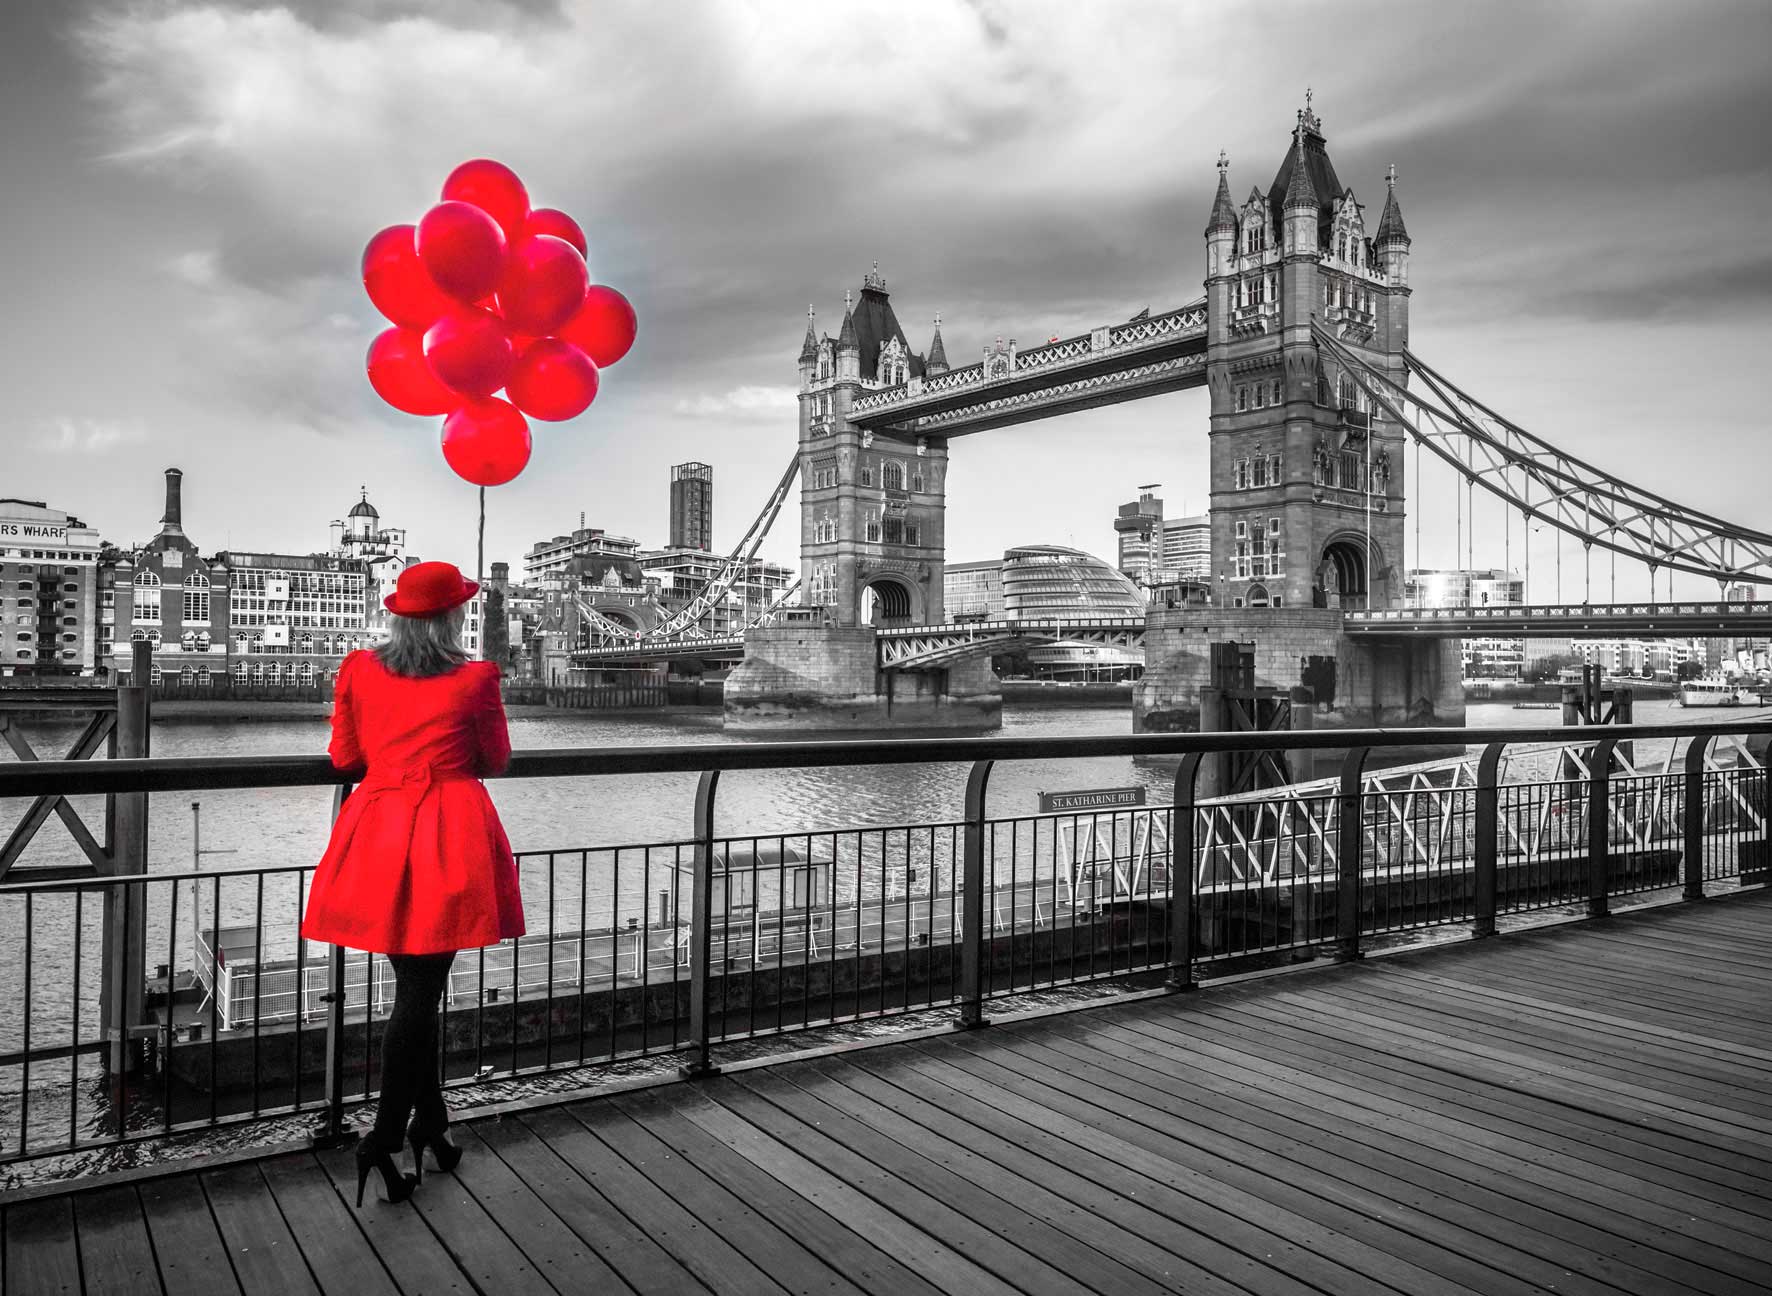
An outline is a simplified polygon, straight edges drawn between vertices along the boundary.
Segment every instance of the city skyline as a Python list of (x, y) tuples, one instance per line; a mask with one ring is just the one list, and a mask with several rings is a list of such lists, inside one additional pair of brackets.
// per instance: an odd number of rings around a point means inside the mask
[[(45, 499), (123, 545), (152, 535), (160, 470), (184, 468), (203, 545), (308, 552), (365, 483), (378, 507), (407, 525), (414, 552), (473, 565), (475, 500), (435, 453), (436, 423), (379, 410), (360, 372), (376, 324), (355, 276), (367, 235), (425, 203), (455, 160), (484, 153), (516, 165), (539, 198), (584, 214), (595, 276), (628, 292), (641, 312), (641, 340), (592, 410), (571, 424), (538, 426), (532, 470), (487, 496), (487, 565), (577, 524), (663, 541), (671, 464), (700, 459), (718, 475), (714, 550), (734, 544), (793, 449), (795, 359), (809, 300), (834, 334), (848, 289), (877, 258), (916, 349), (937, 312), (956, 365), (1000, 334), (1034, 341), (1198, 297), (1217, 151), (1228, 150), (1233, 193), (1269, 184), (1308, 84), (1345, 181), (1372, 207), (1393, 161), (1414, 241), (1414, 345), (1513, 418), (1602, 466), (1648, 479), (1668, 495), (1752, 525), (1761, 515), (1754, 360), (1772, 302), (1772, 259), (1751, 237), (1772, 213), (1772, 176), (1755, 136), (1772, 94), (1772, 30), (1763, 6), (1486, 6), (1475, 15), (1386, 6), (1286, 7), (1227, 26), (1204, 6), (1125, 8), (1107, 25), (1065, 6), (940, 5), (907, 22), (770, 6), (708, 6), (683, 23), (632, 5), (377, 5), (21, 5), (5, 16), (16, 200), (0, 218), (34, 328), (13, 327), (7, 365), (15, 399), (0, 495)], [(1205, 510), (1206, 397), (1197, 391), (954, 442), (947, 553), (958, 562), (1050, 542), (1113, 558), (1113, 512), (1141, 481), (1161, 481), (1175, 513)], [(1424, 545), (1406, 563), (1457, 567), (1447, 500), (1421, 508)], [(1263, 52), (1257, 85), (1208, 51), (1228, 46)], [(763, 556), (796, 559), (793, 529), (778, 524)]]

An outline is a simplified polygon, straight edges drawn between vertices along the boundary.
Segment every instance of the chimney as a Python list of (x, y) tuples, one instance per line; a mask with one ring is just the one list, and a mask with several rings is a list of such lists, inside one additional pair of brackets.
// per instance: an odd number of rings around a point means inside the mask
[(182, 533), (181, 483), (182, 471), (174, 467), (165, 470), (166, 486), (166, 497), (165, 509), (161, 520), (163, 533), (170, 532)]

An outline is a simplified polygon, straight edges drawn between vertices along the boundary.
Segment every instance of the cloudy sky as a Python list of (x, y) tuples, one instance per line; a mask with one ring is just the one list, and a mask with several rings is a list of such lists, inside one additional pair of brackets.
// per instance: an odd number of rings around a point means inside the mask
[[(593, 277), (626, 291), (641, 314), (641, 339), (582, 419), (540, 426), (529, 472), (489, 495), (488, 556), (513, 562), (537, 539), (587, 523), (662, 544), (669, 464), (699, 458), (715, 466), (717, 543), (734, 543), (792, 453), (794, 368), (809, 301), (834, 334), (847, 288), (877, 259), (915, 347), (937, 311), (955, 364), (999, 334), (1032, 340), (1179, 304), (1201, 293), (1204, 228), (1221, 147), (1238, 196), (1271, 180), (1308, 84), (1342, 180), (1375, 204), (1392, 161), (1413, 242), (1413, 343), (1424, 358), (1505, 413), (1575, 453), (1720, 514), (1772, 527), (1763, 383), (1772, 326), (1772, 7), (1764, 2), (1525, 4), (962, 2), (658, 4), (655, 0), (342, 0), (263, 4), (10, 0), (0, 12), (5, 173), (0, 232), (9, 305), (0, 360), (9, 398), (0, 428), (0, 494), (45, 498), (123, 544), (154, 532), (165, 465), (184, 469), (186, 526), (201, 547), (312, 550), (363, 485), (421, 555), (473, 563), (473, 492), (441, 462), (437, 425), (381, 407), (362, 378), (362, 353), (380, 325), (356, 278), (360, 247), (377, 228), (420, 215), (455, 162), (482, 154), (514, 165), (539, 203), (566, 208), (588, 229)], [(969, 560), (1038, 540), (1112, 553), (1111, 511), (1143, 482), (1161, 482), (1172, 514), (1205, 506), (1206, 398), (1195, 391), (957, 441), (948, 502), (949, 556)], [(1423, 559), (1452, 561), (1451, 489), (1445, 482), (1423, 513)], [(785, 525), (764, 552), (792, 561), (796, 540)], [(1546, 538), (1533, 559), (1536, 593), (1551, 564)]]

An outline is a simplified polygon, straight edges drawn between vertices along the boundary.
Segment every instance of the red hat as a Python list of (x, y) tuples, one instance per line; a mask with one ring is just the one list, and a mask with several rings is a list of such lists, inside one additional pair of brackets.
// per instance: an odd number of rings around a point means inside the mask
[(397, 615), (420, 618), (434, 616), (466, 603), (480, 590), (480, 584), (466, 579), (455, 565), (439, 561), (426, 561), (406, 568), (398, 577), (395, 592), (384, 599), (385, 609)]

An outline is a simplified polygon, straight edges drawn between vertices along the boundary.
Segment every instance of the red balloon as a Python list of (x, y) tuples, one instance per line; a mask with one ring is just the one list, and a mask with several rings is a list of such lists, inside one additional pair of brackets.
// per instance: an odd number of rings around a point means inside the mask
[(445, 201), (431, 208), (418, 223), (414, 245), (426, 271), (439, 287), (462, 301), (473, 304), (497, 288), (502, 272), (506, 249), (506, 238), (496, 221), (480, 208), (463, 202)]
[(550, 208), (539, 208), (529, 213), (524, 233), (531, 236), (548, 235), (562, 239), (576, 248), (581, 256), (588, 257), (588, 242), (580, 225), (565, 212)]
[(529, 200), (525, 187), (515, 172), (505, 165), (489, 159), (474, 159), (459, 165), (446, 179), (441, 194), (442, 199), (472, 204), (490, 215), (500, 226), (508, 240), (514, 243), (522, 236), (529, 213)]
[(369, 242), (362, 257), (362, 278), (373, 305), (390, 321), (400, 326), (423, 330), (453, 306), (453, 300), (432, 281), (416, 251), (414, 225), (394, 225), (379, 232)]
[(473, 397), (486, 397), (504, 385), (516, 357), (508, 331), (498, 316), (476, 308), (458, 306), (425, 331), (423, 339), (423, 356), (437, 378), (459, 393)]
[(637, 319), (632, 306), (621, 293), (602, 284), (589, 287), (580, 310), (556, 333), (586, 353), (599, 368), (614, 364), (627, 354), (637, 335)]
[(524, 414), (550, 422), (571, 419), (584, 411), (594, 401), (599, 385), (598, 370), (593, 362), (575, 346), (558, 338), (543, 338), (525, 350), (509, 377), (507, 395)]
[(445, 459), (456, 474), (472, 484), (483, 486), (502, 485), (519, 475), (530, 458), (532, 441), (527, 422), (519, 411), (506, 401), (493, 398), (467, 402), (450, 415), (443, 424), (441, 443)]
[(499, 292), (499, 306), (506, 321), (515, 330), (538, 337), (553, 334), (573, 316), (585, 301), (590, 278), (582, 255), (566, 241), (548, 234), (526, 238), (511, 248)]
[(432, 415), (449, 413), (461, 404), (462, 396), (438, 379), (426, 362), (423, 352), (423, 335), (419, 330), (395, 327), (384, 331), (372, 343), (367, 356), (367, 375), (374, 390), (391, 406), (409, 414)]

